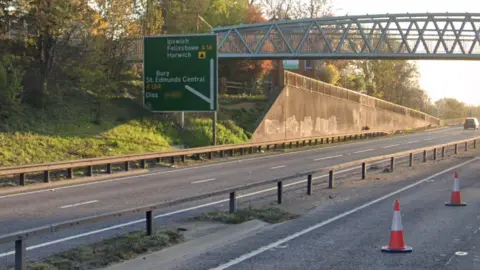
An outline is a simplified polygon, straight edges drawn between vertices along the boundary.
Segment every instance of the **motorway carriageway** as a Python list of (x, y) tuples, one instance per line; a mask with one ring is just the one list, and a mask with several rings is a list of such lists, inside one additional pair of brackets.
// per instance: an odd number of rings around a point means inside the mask
[[(401, 136), (396, 136), (347, 144), (265, 156), (252, 156), (242, 159), (186, 168), (155, 170), (146, 175), (134, 176), (41, 191), (29, 192), (13, 195), (0, 196), (0, 234), (4, 234), (62, 221), (129, 208), (162, 201), (191, 196), (246, 183), (260, 181), (292, 174), (296, 172), (316, 169), (345, 162), (460, 140), (478, 136), (479, 132), (458, 128), (451, 128), (417, 133)], [(29, 258), (38, 258), (55, 252), (98, 240), (143, 227), (142, 216), (128, 217), (114, 221), (95, 224), (32, 239), (27, 242)], [(159, 213), (157, 223), (167, 224), (205, 210), (206, 206), (221, 204), (217, 200), (206, 200), (203, 206), (200, 202)], [(11, 263), (13, 259), (12, 252), (14, 243), (0, 246), (0, 263)], [(251, 196), (262, 193), (261, 189), (240, 193), (244, 195), (254, 192)], [(313, 176), (318, 179), (323, 176)], [(221, 203), (226, 204), (224, 199)]]
[[(186, 269), (191, 270), (203, 269), (218, 270), (230, 269), (241, 270), (253, 269), (257, 270), (334, 269), (358, 269), (362, 270), (391, 269), (399, 270), (408, 269), (456, 269), (469, 270), (480, 269), (480, 212), (480, 184), (478, 172), (480, 161), (478, 157), (469, 159), (462, 163), (431, 171), (421, 176), (407, 177), (399, 182), (386, 185), (372, 192), (360, 192), (363, 196), (352, 197), (348, 200), (321, 206), (298, 219), (272, 226), (254, 233), (243, 239), (177, 263), (170, 270)], [(405, 243), (413, 248), (413, 252), (400, 254), (382, 253), (381, 248), (389, 243), (394, 201), (398, 199), (400, 204)], [(463, 201), (468, 204), (464, 207), (448, 207), (443, 204), (450, 201), (454, 171), (460, 171), (460, 183)]]

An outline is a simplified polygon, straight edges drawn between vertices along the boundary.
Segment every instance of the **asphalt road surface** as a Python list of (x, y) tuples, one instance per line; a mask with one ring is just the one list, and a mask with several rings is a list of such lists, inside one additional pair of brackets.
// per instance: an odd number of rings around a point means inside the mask
[[(272, 229), (263, 231), (242, 240), (177, 264), (173, 269), (210, 269), (214, 270), (233, 269), (237, 270), (296, 269), (464, 269), (480, 269), (480, 211), (480, 184), (478, 170), (480, 166), (480, 159), (472, 158), (460, 165), (437, 172), (401, 181), (400, 185), (393, 185), (388, 189), (366, 195), (341, 204), (321, 207), (298, 219), (277, 225)], [(403, 225), (406, 244), (414, 248), (412, 253), (398, 254), (381, 253), (381, 246), (388, 245), (393, 214), (393, 204), (396, 199), (400, 200)], [(448, 207), (443, 204), (450, 199), (454, 170), (460, 170), (460, 183), (463, 200), (468, 204), (464, 207)]]
[[(327, 166), (374, 156), (387, 154), (479, 136), (479, 132), (470, 130), (465, 131), (461, 128), (451, 128), (440, 130), (385, 138), (323, 148), (265, 156), (251, 156), (244, 159), (186, 168), (157, 170), (145, 175), (128, 177), (92, 183), (14, 195), (0, 196), (0, 234), (4, 234), (71, 219), (84, 217), (162, 201), (190, 196), (235, 185), (270, 179), (291, 174), (295, 172), (316, 169)], [(109, 222), (101, 223), (56, 233), (48, 236), (35, 238), (28, 242), (29, 258), (38, 258), (62, 250), (142, 227), (142, 215)], [(196, 211), (201, 211), (208, 205), (196, 203), (172, 209), (157, 216), (157, 222), (165, 223)], [(0, 265), (11, 263), (13, 259), (12, 252), (14, 243), (0, 246)], [(218, 200), (205, 201), (211, 205), (218, 204)]]

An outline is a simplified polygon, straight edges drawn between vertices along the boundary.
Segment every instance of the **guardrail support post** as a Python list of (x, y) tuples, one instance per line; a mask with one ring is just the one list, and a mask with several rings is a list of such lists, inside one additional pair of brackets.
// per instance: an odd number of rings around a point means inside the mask
[(181, 155), (181, 162), (184, 163), (185, 163), (186, 157), (186, 155)]
[(296, 142), (296, 146), (298, 149), (299, 145), (299, 141)]
[(365, 180), (366, 178), (367, 173), (367, 169), (366, 162), (363, 162), (362, 165), (362, 180)]
[(277, 144), (274, 144), (274, 150), (277, 150)]
[(344, 141), (347, 141), (347, 136), (345, 134), (344, 139)]
[(234, 156), (234, 151), (232, 148), (230, 151), (230, 156), (234, 157), (232, 156)]
[(474, 139), (476, 140), (473, 140), (473, 148), (476, 149), (477, 148), (476, 145), (477, 144), (476, 141), (478, 140)]
[(108, 164), (107, 165), (107, 174), (112, 174), (112, 164), (110, 163)]
[(465, 142), (465, 152), (468, 151), (468, 142)]
[(291, 149), (293, 147), (293, 143), (291, 141), (289, 144), (289, 148)]
[(278, 181), (280, 182), (277, 182), (277, 202), (278, 204), (282, 204), (283, 186), (283, 185), (282, 181)]
[(88, 166), (87, 169), (87, 176), (89, 177), (93, 176), (93, 166)]
[(413, 167), (414, 163), (414, 155), (415, 154), (411, 153), (409, 155), (409, 167)]
[(26, 249), (25, 240), (20, 239), (15, 241), (15, 270), (26, 270)]
[(282, 148), (285, 149), (286, 149), (286, 143), (283, 143)]
[(213, 152), (208, 152), (208, 159), (212, 159), (213, 157)]
[(44, 183), (49, 183), (50, 181), (50, 171), (46, 170), (48, 171), (44, 171)]
[(335, 188), (334, 187), (334, 169), (331, 169), (329, 172), (329, 184), (328, 188), (331, 189)]
[(321, 144), (324, 144), (324, 138), (321, 138)]
[(303, 140), (303, 146), (306, 146), (306, 140)]
[(329, 138), (326, 138), (326, 144), (329, 144)]
[(307, 195), (312, 195), (312, 176), (313, 175), (309, 174), (307, 180)]
[(433, 153), (433, 160), (437, 160), (437, 148), (434, 148)]
[(395, 157), (391, 157), (390, 164), (390, 168), (391, 172), (394, 172), (395, 168)]
[(147, 164), (146, 159), (145, 161), (144, 159), (140, 161), (140, 165), (142, 169), (146, 169), (147, 168)]
[(219, 154), (222, 159), (225, 155), (224, 149), (223, 151), (222, 149), (219, 153)]
[(458, 144), (455, 144), (454, 147), (454, 153), (455, 155), (458, 154)]
[(315, 139), (315, 145), (318, 145), (318, 139)]
[(442, 158), (444, 158), (445, 157), (446, 149), (444, 145), (442, 148)]
[(129, 163), (127, 160), (124, 165), (125, 169), (125, 171), (129, 171), (130, 168)]
[(266, 147), (266, 151), (270, 151), (270, 145), (267, 145)]
[(153, 234), (154, 222), (153, 211), (147, 211), (146, 214), (146, 231), (148, 236), (151, 236)]
[(156, 163), (161, 163), (161, 158), (156, 158)]
[(423, 161), (424, 163), (427, 162), (427, 150), (424, 150), (423, 155)]
[(21, 173), (19, 179), (19, 185), (21, 186), (25, 186), (25, 178), (26, 180), (25, 175), (25, 173)]
[(236, 211), (236, 195), (235, 191), (234, 191), (230, 193), (229, 208), (229, 213), (235, 213)]
[(309, 143), (310, 147), (312, 144), (312, 140), (310, 138)]
[(262, 146), (258, 146), (258, 152), (261, 153), (262, 151)]
[(69, 179), (73, 179), (74, 177), (74, 175), (73, 168), (68, 168), (67, 171), (67, 178)]

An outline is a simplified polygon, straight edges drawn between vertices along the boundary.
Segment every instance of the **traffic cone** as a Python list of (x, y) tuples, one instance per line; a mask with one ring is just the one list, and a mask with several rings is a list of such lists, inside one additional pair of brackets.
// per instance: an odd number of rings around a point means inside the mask
[(454, 180), (453, 187), (451, 195), (451, 201), (444, 204), (447, 206), (466, 206), (466, 203), (462, 202), (461, 197), (460, 187), (459, 180), (459, 176), (457, 171), (456, 170)]
[(401, 220), (400, 208), (400, 204), (399, 199), (395, 201), (394, 213), (392, 223), (390, 241), (388, 246), (383, 246), (381, 250), (388, 253), (405, 253), (412, 252), (412, 247), (406, 246), (405, 245), (404, 237), (403, 232), (403, 226)]

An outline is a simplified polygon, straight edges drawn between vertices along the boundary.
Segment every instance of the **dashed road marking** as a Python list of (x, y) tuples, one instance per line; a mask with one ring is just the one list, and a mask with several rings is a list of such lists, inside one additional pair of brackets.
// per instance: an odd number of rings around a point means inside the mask
[(335, 155), (337, 156), (332, 156), (320, 158), (314, 159), (314, 161), (317, 161), (330, 159), (344, 156), (342, 155)]
[(278, 166), (270, 168), (271, 170), (278, 169), (286, 167), (285, 165), (280, 165), (282, 166)]
[(368, 150), (363, 150), (355, 152), (352, 152), (355, 154), (367, 152), (373, 151), (376, 149), (366, 149)]
[(191, 184), (195, 184), (209, 182), (214, 181), (217, 179), (215, 178), (212, 178), (208, 179), (202, 180), (191, 182)]
[(69, 205), (65, 205), (58, 208), (61, 208), (62, 209), (75, 207), (84, 205), (91, 204), (99, 202), (98, 200), (90, 200), (92, 201), (88, 201), (74, 204)]
[(385, 149), (395, 147), (400, 145), (398, 144), (393, 144), (395, 145), (391, 145), (383, 147), (383, 149)]

